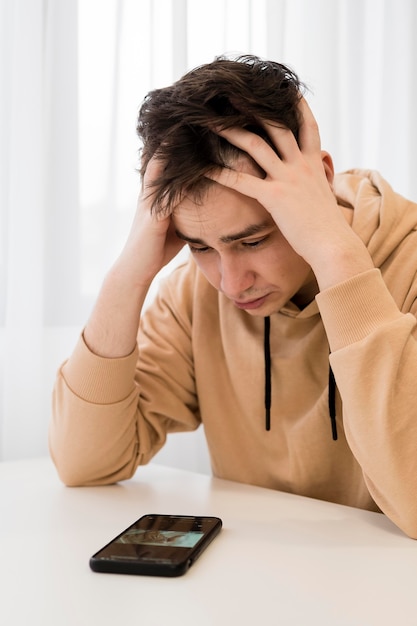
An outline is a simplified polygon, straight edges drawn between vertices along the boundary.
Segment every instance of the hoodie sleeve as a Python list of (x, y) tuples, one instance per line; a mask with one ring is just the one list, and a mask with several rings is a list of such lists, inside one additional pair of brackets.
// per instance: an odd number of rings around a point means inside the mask
[(410, 537), (417, 538), (417, 359), (416, 288), (415, 281), (408, 290), (408, 312), (402, 311), (388, 289), (380, 271), (373, 269), (317, 295), (317, 301), (329, 341), (331, 352), (330, 360), (342, 402), (343, 425), (349, 446), (361, 466), (368, 489), (381, 510)]
[(143, 315), (139, 332), (139, 346), (132, 354), (120, 359), (110, 359), (99, 357), (90, 351), (81, 336), (71, 356), (59, 370), (54, 388), (52, 418), (49, 431), (49, 443), (51, 456), (64, 483), (71, 486), (107, 484), (132, 477), (138, 465), (147, 463), (163, 445), (169, 432), (194, 430), (200, 422), (196, 398), (191, 351), (190, 315), (187, 309), (189, 283), (182, 272), (177, 269), (172, 278), (180, 288), (182, 308), (178, 310), (173, 304), (168, 280), (155, 301)]

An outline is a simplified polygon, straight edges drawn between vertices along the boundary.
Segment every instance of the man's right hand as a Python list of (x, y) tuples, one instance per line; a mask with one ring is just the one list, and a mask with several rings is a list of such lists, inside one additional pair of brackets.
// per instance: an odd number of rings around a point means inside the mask
[(141, 192), (138, 199), (137, 209), (127, 241), (115, 265), (127, 275), (134, 285), (148, 288), (154, 277), (169, 261), (173, 259), (185, 243), (176, 236), (170, 215), (156, 215), (151, 209), (153, 197), (152, 184), (157, 177), (162, 166), (162, 162), (152, 157), (149, 163), (144, 178)]
[(175, 234), (170, 215), (159, 216), (151, 212), (152, 198), (152, 182), (158, 175), (159, 169), (163, 166), (160, 160), (152, 158), (148, 165), (139, 197), (136, 212), (128, 238), (121, 253), (106, 277), (84, 332), (84, 338), (91, 351), (102, 357), (113, 358), (127, 356), (135, 348), (141, 311), (147, 292), (152, 281), (161, 268), (174, 258), (184, 244)]

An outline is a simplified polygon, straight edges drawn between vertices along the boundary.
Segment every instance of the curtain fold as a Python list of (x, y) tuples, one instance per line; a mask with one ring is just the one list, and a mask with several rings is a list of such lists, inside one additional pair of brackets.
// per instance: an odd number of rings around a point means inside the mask
[[(1, 167), (2, 173), (1, 205), (3, 233), (2, 240), (2, 264), (6, 270), (1, 274), (4, 280), (1, 290), (3, 315), (1, 334), (2, 377), (1, 384), (1, 442), (2, 456), (6, 456), (8, 446), (24, 455), (28, 454), (32, 446), (42, 445), (42, 421), (39, 409), (42, 404), (40, 391), (42, 384), (43, 339), (40, 331), (43, 327), (44, 301), (43, 261), (44, 257), (45, 225), (44, 207), (45, 203), (44, 132), (43, 105), (44, 6), (41, 0), (35, 1), (28, 6), (22, 2), (2, 4), (2, 33), (5, 37), (1, 62), (2, 106), (5, 113), (2, 117)], [(22, 423), (33, 420), (38, 423), (38, 429), (32, 428), (28, 439), (21, 428)]]
[[(171, 83), (186, 71), (221, 54), (253, 53), (289, 64), (310, 87), (307, 96), (321, 128), (323, 148), (332, 153), (337, 170), (359, 167), (379, 169), (398, 191), (417, 200), (417, 124), (414, 113), (417, 106), (416, 44), (417, 10), (414, 0), (213, 0), (208, 3), (187, 0), (0, 0), (0, 460), (46, 454), (53, 379), (57, 368), (70, 351), (87, 318), (104, 274), (123, 244), (132, 219), (138, 191), (136, 117), (141, 100), (148, 90)], [(175, 451), (166, 459), (176, 464)]]

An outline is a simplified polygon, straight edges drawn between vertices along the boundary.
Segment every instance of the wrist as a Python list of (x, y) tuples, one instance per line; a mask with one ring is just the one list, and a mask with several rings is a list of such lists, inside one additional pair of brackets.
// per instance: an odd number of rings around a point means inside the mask
[(333, 241), (320, 247), (320, 254), (316, 254), (311, 266), (315, 275), (320, 291), (331, 288), (362, 273), (374, 268), (374, 266), (371, 256), (361, 240), (352, 232), (353, 236), (350, 241), (343, 240), (342, 242)]
[(84, 331), (84, 339), (90, 350), (97, 355), (106, 358), (120, 358), (131, 354), (136, 345), (138, 328), (142, 308), (149, 286), (137, 284), (131, 273), (122, 266), (115, 264), (105, 278), (94, 308)]

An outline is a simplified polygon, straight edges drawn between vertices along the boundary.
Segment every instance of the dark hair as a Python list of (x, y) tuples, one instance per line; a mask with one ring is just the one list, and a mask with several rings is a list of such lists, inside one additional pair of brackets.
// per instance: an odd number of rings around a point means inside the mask
[(171, 86), (148, 92), (139, 110), (137, 132), (143, 144), (140, 173), (143, 177), (150, 159), (155, 155), (164, 162), (163, 173), (154, 183), (153, 210), (170, 213), (178, 202), (187, 194), (199, 201), (212, 182), (205, 175), (216, 168), (230, 166), (242, 152), (214, 132), (214, 128), (244, 127), (269, 140), (260, 121), (268, 120), (290, 129), (298, 138), (299, 122), (298, 105), (304, 86), (293, 71), (280, 63), (264, 60), (255, 56), (245, 55), (231, 59), (224, 56), (217, 57), (213, 62), (200, 66), (189, 72)]

